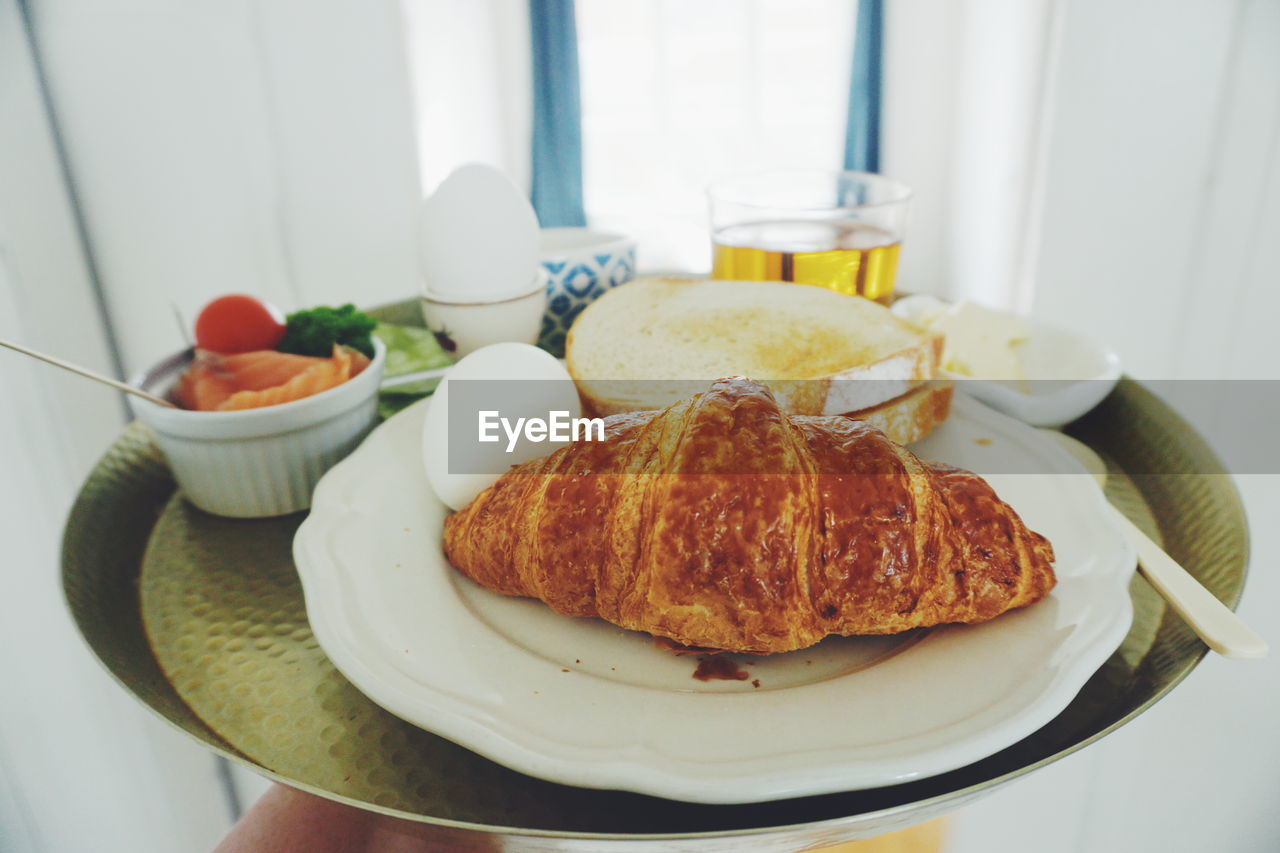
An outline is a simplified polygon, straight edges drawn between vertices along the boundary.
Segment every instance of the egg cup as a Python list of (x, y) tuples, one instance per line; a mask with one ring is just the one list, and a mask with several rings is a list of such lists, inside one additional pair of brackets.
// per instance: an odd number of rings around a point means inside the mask
[(482, 347), (501, 342), (535, 343), (539, 335), (546, 303), (547, 272), (540, 268), (528, 288), (510, 297), (494, 301), (464, 302), (427, 291), (421, 296), (425, 325), (435, 335), (443, 350), (458, 359)]

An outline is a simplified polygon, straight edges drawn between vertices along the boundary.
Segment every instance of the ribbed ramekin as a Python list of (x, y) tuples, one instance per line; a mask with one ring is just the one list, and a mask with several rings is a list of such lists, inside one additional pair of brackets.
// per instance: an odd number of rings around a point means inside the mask
[[(309, 508), (312, 491), (324, 472), (352, 451), (375, 425), (378, 392), (386, 357), (385, 345), (374, 339), (375, 358), (361, 373), (339, 386), (296, 401), (254, 409), (224, 412), (204, 412), (167, 408), (130, 395), (129, 402), (136, 417), (151, 428), (182, 492), (197, 508), (222, 516), (242, 518), (278, 516)], [(189, 349), (159, 363), (154, 369), (134, 379), (133, 384), (162, 398), (193, 358)]]

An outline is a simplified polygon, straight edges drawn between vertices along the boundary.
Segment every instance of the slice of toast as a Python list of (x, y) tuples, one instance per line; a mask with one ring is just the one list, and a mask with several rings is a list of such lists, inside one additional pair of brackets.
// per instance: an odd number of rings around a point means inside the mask
[[(938, 425), (945, 421), (949, 414), (953, 391), (953, 383), (938, 380), (918, 386), (893, 399), (865, 409), (840, 414), (846, 417), (869, 422), (896, 443), (905, 445), (924, 439)], [(601, 416), (620, 413), (595, 409), (589, 399), (584, 398), (583, 413), (589, 416)]]
[(796, 414), (837, 414), (870, 408), (900, 397), (936, 374), (942, 347), (942, 337), (914, 328), (877, 303), (816, 287), (776, 282), (749, 282), (649, 277), (615, 288), (587, 307), (569, 330), (565, 362), (588, 408), (600, 414), (662, 408), (703, 389), (710, 380), (739, 374), (767, 382), (785, 409)]
[(926, 437), (934, 427), (946, 420), (949, 414), (954, 386), (948, 382), (937, 381), (920, 386), (899, 397), (864, 410), (846, 413), (847, 417), (869, 422), (887, 435), (894, 442), (905, 445), (918, 441)]

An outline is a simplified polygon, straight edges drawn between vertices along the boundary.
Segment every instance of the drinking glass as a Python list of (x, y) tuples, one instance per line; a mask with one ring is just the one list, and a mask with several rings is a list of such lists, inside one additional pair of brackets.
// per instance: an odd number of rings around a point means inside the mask
[(901, 243), (912, 191), (902, 183), (877, 174), (847, 171), (779, 170), (727, 178), (712, 184), (708, 190), (713, 244), (713, 279), (783, 281), (826, 287), (839, 292), (887, 302), (893, 291)]

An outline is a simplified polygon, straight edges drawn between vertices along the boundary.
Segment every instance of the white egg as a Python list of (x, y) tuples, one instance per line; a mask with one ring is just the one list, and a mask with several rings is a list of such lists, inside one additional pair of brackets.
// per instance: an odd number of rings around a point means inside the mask
[(427, 292), (448, 302), (491, 302), (527, 293), (537, 274), (539, 233), (537, 216), (525, 193), (497, 168), (475, 162), (455, 169), (423, 204), (421, 224), (421, 253)]
[[(521, 431), (516, 428), (541, 418), (544, 422), (561, 413), (570, 420), (582, 417), (580, 401), (571, 378), (564, 366), (546, 351), (527, 344), (508, 342), (483, 347), (466, 356), (450, 369), (434, 393), (423, 422), (423, 459), (428, 481), (440, 500), (455, 511), (464, 507), (510, 467), (552, 452), (564, 444), (537, 438), (539, 430)], [(497, 440), (479, 441), (483, 425), (486, 436)]]

